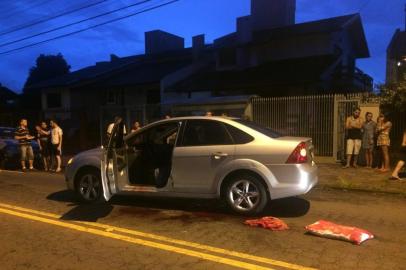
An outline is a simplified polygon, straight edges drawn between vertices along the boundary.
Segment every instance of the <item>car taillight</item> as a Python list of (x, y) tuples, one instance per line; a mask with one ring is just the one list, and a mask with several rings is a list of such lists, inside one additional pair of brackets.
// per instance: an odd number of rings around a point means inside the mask
[(294, 150), (286, 162), (286, 163), (291, 164), (296, 164), (305, 163), (308, 161), (308, 157), (307, 153), (306, 144), (305, 142), (301, 142)]

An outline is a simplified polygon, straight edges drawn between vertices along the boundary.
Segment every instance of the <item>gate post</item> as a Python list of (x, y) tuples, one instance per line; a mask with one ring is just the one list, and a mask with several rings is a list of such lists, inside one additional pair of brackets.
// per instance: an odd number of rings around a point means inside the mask
[(338, 99), (336, 94), (334, 94), (334, 111), (333, 122), (334, 120), (333, 127), (333, 157), (337, 163), (338, 159), (337, 155), (338, 153), (338, 123), (339, 117), (338, 115), (339, 111), (338, 106), (339, 104)]

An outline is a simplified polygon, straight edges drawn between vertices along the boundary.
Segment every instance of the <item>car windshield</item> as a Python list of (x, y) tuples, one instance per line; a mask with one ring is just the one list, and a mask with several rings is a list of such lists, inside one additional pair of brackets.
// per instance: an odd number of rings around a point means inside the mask
[(250, 121), (239, 119), (237, 119), (233, 121), (235, 121), (263, 134), (269, 137), (274, 138), (278, 138), (283, 136), (282, 134), (271, 129), (263, 126), (257, 123)]
[(12, 128), (0, 128), (0, 138), (3, 139), (13, 139), (14, 137), (14, 129)]

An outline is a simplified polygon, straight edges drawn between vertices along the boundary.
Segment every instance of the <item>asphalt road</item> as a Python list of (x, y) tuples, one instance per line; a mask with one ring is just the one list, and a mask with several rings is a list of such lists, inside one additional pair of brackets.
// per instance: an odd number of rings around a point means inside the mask
[[(73, 193), (65, 190), (63, 175), (47, 174), (38, 172), (24, 173), (0, 171), (0, 269), (192, 269), (364, 269), (406, 269), (406, 198), (392, 195), (314, 189), (305, 196), (274, 201), (264, 214), (282, 218), (291, 227), (288, 231), (274, 232), (259, 228), (252, 228), (243, 224), (245, 218), (230, 213), (224, 205), (214, 200), (159, 199), (138, 197), (116, 197), (110, 203), (93, 205), (80, 205), (76, 201)], [(356, 226), (371, 231), (377, 237), (358, 246), (347, 242), (322, 238), (305, 233), (304, 226), (323, 219), (346, 225)]]

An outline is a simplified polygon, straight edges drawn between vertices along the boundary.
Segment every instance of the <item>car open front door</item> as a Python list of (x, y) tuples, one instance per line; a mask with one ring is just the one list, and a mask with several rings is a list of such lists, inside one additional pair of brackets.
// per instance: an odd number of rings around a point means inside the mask
[(101, 170), (103, 190), (104, 199), (108, 200), (115, 194), (119, 193), (128, 183), (128, 172), (127, 151), (126, 145), (124, 141), (124, 124), (122, 119), (118, 119), (114, 124), (109, 136), (107, 145), (104, 147), (103, 156), (101, 162)]

